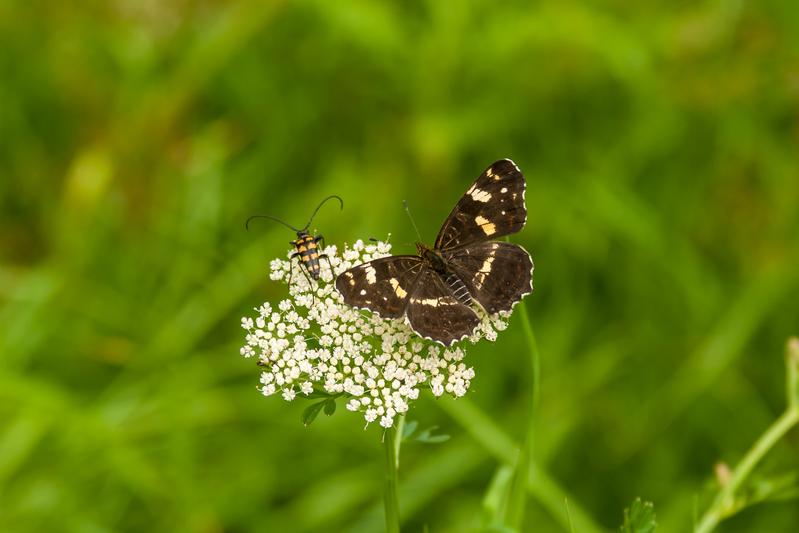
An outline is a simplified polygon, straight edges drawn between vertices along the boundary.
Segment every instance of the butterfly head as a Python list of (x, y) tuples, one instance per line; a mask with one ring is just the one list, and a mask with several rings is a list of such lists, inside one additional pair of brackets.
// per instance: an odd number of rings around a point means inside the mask
[(442, 272), (446, 270), (446, 265), (444, 260), (438, 251), (418, 241), (416, 245), (418, 255), (424, 260), (425, 260), (430, 267), (437, 271)]

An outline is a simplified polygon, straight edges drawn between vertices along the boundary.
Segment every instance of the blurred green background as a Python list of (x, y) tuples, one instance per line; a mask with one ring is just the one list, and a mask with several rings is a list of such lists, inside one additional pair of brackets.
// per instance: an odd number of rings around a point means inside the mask
[[(624, 509), (637, 495), (654, 502), (662, 531), (689, 531), (695, 505), (705, 508), (716, 461), (735, 462), (784, 407), (782, 353), (787, 336), (799, 333), (799, 7), (794, 0), (667, 2), (380, 2), (46, 1), (0, 2), (0, 531), (380, 532), (382, 525), (380, 428), (343, 409), (305, 429), (299, 421), (305, 402), (260, 397), (256, 364), (237, 355), (244, 336), (238, 321), (263, 301), (284, 298), (286, 288), (267, 279), (268, 260), (285, 253), (292, 232), (266, 221), (245, 233), (246, 216), (266, 212), (301, 225), (322, 196), (341, 194), (346, 208), (324, 207), (313, 224), (332, 244), (391, 234), (397, 253), (416, 238), (401, 206), (407, 198), (428, 244), (465, 187), (493, 160), (511, 156), (527, 176), (528, 227), (513, 239), (532, 251), (536, 290), (526, 301), (541, 349), (542, 385), (534, 459), (540, 472), (527, 505), (525, 531), (566, 531), (565, 497), (586, 531), (617, 528)], [(409, 416), (453, 436), (446, 444), (403, 446), (400, 495), (407, 531), (477, 531), (483, 498), (492, 477), (524, 436), (531, 375), (518, 312), (507, 333), (467, 351), (478, 376), (463, 403), (422, 397)], [(763, 504), (722, 525), (719, 531), (796, 531), (799, 508), (790, 502)], [(798, 468), (799, 436), (794, 431), (768, 456), (759, 477)]]

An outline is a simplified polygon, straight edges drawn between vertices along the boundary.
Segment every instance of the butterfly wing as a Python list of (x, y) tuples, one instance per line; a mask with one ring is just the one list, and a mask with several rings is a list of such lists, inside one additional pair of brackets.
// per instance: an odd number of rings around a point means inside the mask
[(490, 239), (495, 239), (521, 230), (526, 222), (526, 210), (524, 202), (525, 182), (524, 177), (516, 165), (510, 159), (504, 159), (494, 163), (485, 170), (465, 193), (445, 221), (437, 237), (434, 247), (438, 250), (447, 250)]
[(524, 296), (532, 292), (533, 261), (527, 251), (518, 245), (504, 242), (494, 242), (488, 241), (461, 247), (445, 255), (448, 266), (464, 283), (472, 297), (490, 314), (502, 311), (507, 311)]
[(431, 269), (425, 267), (420, 274), (407, 306), (407, 316), (409, 324), (415, 332), (423, 337), (437, 341), (447, 346), (472, 334), (481, 321), (474, 310), (456, 300), (439, 275)]
[(354, 267), (342, 273), (337, 277), (335, 285), (345, 303), (351, 306), (370, 310), (385, 318), (400, 318), (405, 312), (411, 292), (415, 289), (418, 277), (424, 268), (422, 258), (415, 256), (391, 256), (374, 260)]

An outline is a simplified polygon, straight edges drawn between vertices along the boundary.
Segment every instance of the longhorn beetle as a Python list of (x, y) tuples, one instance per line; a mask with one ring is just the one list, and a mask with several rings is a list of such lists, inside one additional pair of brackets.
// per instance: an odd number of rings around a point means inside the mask
[[(338, 195), (330, 195), (322, 200), (317, 206), (306, 225), (302, 228), (298, 229), (283, 221), (275, 217), (268, 215), (254, 215), (248, 218), (245, 225), (247, 229), (250, 221), (256, 218), (266, 218), (282, 224), (292, 230), (296, 232), (297, 238), (288, 242), (297, 250), (289, 257), (292, 259), (299, 257), (300, 263), (308, 274), (315, 280), (318, 280), (320, 276), (320, 259), (324, 258), (328, 260), (328, 263), (331, 269), (331, 273), (336, 276), (329, 259), (326, 254), (319, 254), (319, 243), (321, 243), (321, 247), (325, 248), (325, 243), (323, 235), (311, 235), (307, 230), (316, 214), (323, 204), (329, 200), (335, 198), (340, 202), (341, 209), (343, 209), (343, 201)], [(289, 277), (289, 285), (291, 280)]]

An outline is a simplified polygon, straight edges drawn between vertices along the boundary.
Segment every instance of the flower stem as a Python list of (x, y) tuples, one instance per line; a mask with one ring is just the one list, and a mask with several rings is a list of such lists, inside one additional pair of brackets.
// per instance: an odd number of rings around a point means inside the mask
[(792, 338), (789, 342), (786, 358), (786, 367), (787, 377), (786, 381), (787, 407), (783, 413), (757, 440), (734, 469), (731, 476), (716, 496), (711, 506), (704, 514), (698, 525), (695, 529), (695, 533), (710, 533), (723, 520), (741, 509), (740, 502), (735, 501), (735, 493), (748, 477), (754, 468), (772, 447), (791, 429), (799, 423), (799, 388), (797, 384), (799, 377), (797, 370), (799, 366), (799, 342)]
[(386, 533), (400, 533), (400, 518), (397, 489), (398, 483), (398, 463), (400, 439), (397, 434), (398, 430), (393, 426), (386, 429), (384, 435), (385, 469), (385, 477), (384, 498), (386, 529)]
[(730, 479), (722, 488), (714, 500), (711, 508), (706, 511), (695, 530), (695, 533), (709, 533), (717, 526), (719, 522), (739, 510), (734, 498), (735, 492), (747, 478), (752, 470), (768, 451), (794, 426), (799, 422), (799, 408), (789, 408), (778, 418), (754, 444), (735, 468)]
[(530, 359), (532, 379), (532, 390), (530, 421), (532, 421), (534, 412), (539, 402), (540, 392), (540, 356), (535, 336), (527, 309), (525, 303), (521, 302), (519, 306), (521, 320), (526, 341), (528, 346)]
[(538, 349), (531, 323), (525, 304), (521, 302), (520, 310), (530, 360), (531, 386), (530, 404), (528, 409), (526, 435), (520, 447), (516, 461), (514, 476), (510, 489), (504, 525), (514, 530), (520, 530), (523, 524), (527, 497), (527, 490), (530, 480), (535, 434), (535, 416), (539, 399), (540, 366)]

